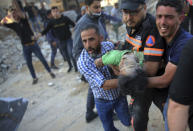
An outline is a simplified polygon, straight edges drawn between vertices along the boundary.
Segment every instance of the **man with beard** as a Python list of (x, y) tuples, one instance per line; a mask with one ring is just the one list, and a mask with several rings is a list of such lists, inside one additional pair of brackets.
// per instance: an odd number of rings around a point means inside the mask
[[(80, 31), (83, 26), (88, 23), (93, 23), (98, 25), (100, 33), (103, 37), (104, 42), (108, 37), (104, 21), (106, 19), (111, 19), (111, 18), (115, 20), (119, 20), (120, 19), (113, 18), (102, 13), (101, 10), (101, 3), (100, 5), (101, 0), (85, 0), (86, 7), (87, 9), (87, 13), (83, 16), (80, 19), (77, 23), (74, 29), (73, 49), (73, 55), (76, 60), (77, 61), (82, 50), (84, 48), (83, 45), (80, 34)], [(93, 110), (94, 108), (94, 99), (93, 94), (91, 88), (89, 88), (88, 91), (87, 101), (86, 110), (86, 122), (90, 122), (91, 121), (98, 116), (97, 115)], [(81, 80), (83, 77), (82, 75), (82, 77)]]
[(16, 0), (13, 0), (13, 5), (14, 3), (15, 8), (11, 8), (10, 7), (9, 12), (10, 10), (9, 15), (10, 13), (12, 20), (13, 18), (13, 22), (9, 23), (5, 22), (7, 21), (2, 21), (2, 23), (1, 24), (9, 28), (14, 30), (16, 32), (20, 39), (22, 44), (23, 49), (23, 53), (29, 70), (33, 79), (33, 80), (32, 84), (36, 84), (38, 82), (38, 78), (36, 76), (35, 71), (32, 64), (32, 53), (33, 53), (37, 56), (44, 66), (49, 73), (52, 78), (55, 78), (55, 74), (51, 72), (51, 70), (48, 65), (46, 60), (41, 52), (40, 48), (37, 43), (36, 39), (31, 29), (27, 19), (25, 15), (21, 10)]
[(130, 115), (129, 113), (127, 100), (125, 96), (120, 95), (117, 88), (118, 83), (117, 85), (118, 80), (113, 78), (109, 71), (108, 67), (106, 66), (100, 67), (102, 68), (97, 68), (94, 63), (95, 60), (114, 48), (114, 45), (110, 42), (102, 42), (103, 38), (100, 34), (97, 25), (93, 24), (86, 24), (81, 30), (81, 36), (84, 47), (84, 48), (81, 53), (77, 63), (78, 68), (81, 74), (84, 75), (89, 84), (92, 89), (97, 110), (99, 116), (102, 122), (104, 130), (107, 131), (117, 131), (113, 123), (113, 110), (115, 110), (121, 122), (126, 126), (130, 126)]

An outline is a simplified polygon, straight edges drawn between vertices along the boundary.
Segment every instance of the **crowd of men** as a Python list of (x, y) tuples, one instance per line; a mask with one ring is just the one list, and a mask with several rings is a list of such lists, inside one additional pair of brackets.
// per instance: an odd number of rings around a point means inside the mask
[[(1, 24), (14, 30), (20, 38), (22, 43), (24, 56), (28, 67), (33, 79), (33, 85), (38, 82), (32, 63), (32, 52), (38, 57), (48, 71), (52, 78), (56, 78), (54, 74), (47, 63), (36, 40), (41, 36), (45, 35), (51, 46), (52, 53), (51, 58), (51, 65), (52, 69), (58, 69), (54, 62), (54, 60), (58, 47), (64, 60), (68, 62), (69, 67), (67, 72), (70, 72), (73, 68), (81, 74), (89, 84), (86, 109), (86, 122), (90, 122), (98, 116), (99, 116), (105, 131), (118, 131), (113, 122), (115, 114), (124, 126), (128, 127), (132, 125), (135, 131), (146, 131), (147, 130), (149, 108), (153, 102), (160, 110), (163, 114), (166, 131), (185, 131), (188, 126), (193, 131), (193, 112), (192, 108), (193, 100), (193, 85), (192, 81), (193, 75), (192, 63), (193, 59), (193, 48), (192, 21), (192, 6), (190, 1), (182, 0), (159, 0), (156, 6), (156, 15), (155, 17), (147, 12), (147, 6), (145, 0), (121, 0), (120, 7), (116, 4), (112, 11), (112, 16), (104, 13), (101, 9), (101, 0), (85, 0), (86, 5), (81, 8), (81, 13), (76, 23), (67, 17), (62, 15), (57, 7), (53, 7), (49, 11), (41, 11), (45, 14), (42, 18), (44, 22), (44, 30), (40, 31), (35, 19), (29, 14), (30, 10), (34, 12), (34, 5), (29, 5), (22, 10), (17, 1), (13, 0), (13, 7), (8, 10), (8, 14), (14, 21), (10, 23), (5, 19), (1, 20)], [(142, 54), (142, 61), (141, 66), (145, 75), (141, 76), (141, 73), (126, 77), (123, 83), (119, 84), (121, 74), (118, 66), (112, 65), (104, 65), (99, 67), (95, 65), (95, 60), (101, 57), (112, 50), (130, 50), (137, 56), (138, 52)], [(106, 28), (106, 20), (112, 20), (113, 29), (116, 33), (117, 40), (119, 36), (118, 30), (122, 21), (126, 26), (127, 33), (125, 43), (118, 45), (110, 41)], [(28, 12), (28, 17), (32, 24), (33, 32), (30, 26), (26, 15), (24, 11)], [(128, 104), (126, 95), (132, 96), (132, 101)], [(73, 39), (70, 27), (74, 27), (73, 32)], [(92, 110), (96, 105), (97, 113)], [(39, 33), (34, 35), (33, 31)], [(131, 89), (131, 93), (126, 91)], [(124, 86), (126, 87), (119, 87), (119, 85)], [(144, 88), (136, 88), (140, 86)]]

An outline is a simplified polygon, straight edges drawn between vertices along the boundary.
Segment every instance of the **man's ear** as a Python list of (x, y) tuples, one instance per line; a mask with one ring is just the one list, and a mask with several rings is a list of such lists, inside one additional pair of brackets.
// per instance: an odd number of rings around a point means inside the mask
[(144, 11), (147, 11), (147, 5), (145, 3), (144, 7)]
[(179, 16), (180, 24), (183, 22), (184, 18), (184, 14), (180, 14)]
[(86, 12), (88, 12), (89, 8), (87, 4), (86, 7)]
[(101, 42), (104, 41), (104, 38), (101, 34), (100, 36), (100, 40)]

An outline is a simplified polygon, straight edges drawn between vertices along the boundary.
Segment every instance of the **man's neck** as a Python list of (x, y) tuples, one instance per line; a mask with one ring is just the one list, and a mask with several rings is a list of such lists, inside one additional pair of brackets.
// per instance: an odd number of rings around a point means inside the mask
[(60, 15), (55, 17), (54, 19), (58, 19), (61, 18), (61, 13)]
[(177, 34), (177, 33), (179, 29), (179, 27), (178, 27), (175, 32), (175, 33), (172, 34), (172, 36), (168, 37), (165, 38), (167, 44), (170, 44)]
[(135, 27), (131, 28), (131, 34), (133, 34), (141, 25), (146, 18), (147, 14), (147, 12), (143, 17), (139, 23), (137, 23)]

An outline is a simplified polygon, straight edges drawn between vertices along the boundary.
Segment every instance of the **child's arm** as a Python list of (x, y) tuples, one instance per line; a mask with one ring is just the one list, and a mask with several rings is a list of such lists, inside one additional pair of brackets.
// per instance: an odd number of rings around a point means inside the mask
[(95, 63), (96, 67), (100, 67), (104, 66), (103, 61), (102, 63), (102, 58), (97, 58), (94, 63)]

